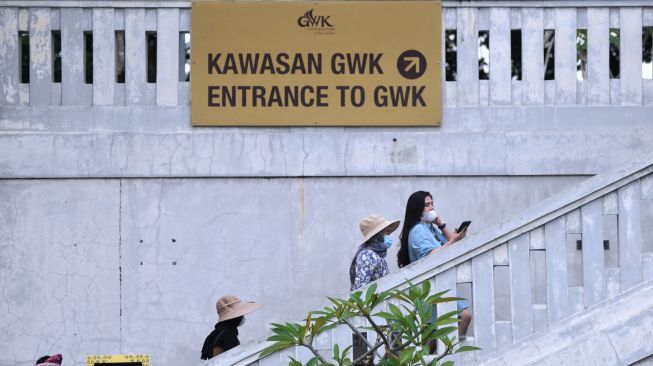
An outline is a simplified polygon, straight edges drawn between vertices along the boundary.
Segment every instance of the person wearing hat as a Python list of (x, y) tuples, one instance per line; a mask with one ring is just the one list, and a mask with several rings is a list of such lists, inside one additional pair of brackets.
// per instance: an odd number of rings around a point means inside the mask
[(262, 305), (252, 302), (243, 302), (238, 297), (231, 295), (220, 297), (216, 304), (216, 309), (218, 314), (219, 320), (214, 329), (206, 338), (203, 345), (201, 353), (201, 359), (207, 360), (240, 345), (238, 338), (238, 327), (244, 324), (245, 320), (244, 315), (248, 314), (262, 307)]
[(390, 221), (377, 214), (372, 214), (362, 219), (359, 226), (364, 238), (352, 260), (350, 267), (350, 279), (351, 285), (350, 290), (352, 291), (368, 284), (388, 274), (388, 266), (385, 258), (387, 251), (392, 245), (392, 237), (389, 235), (398, 228), (400, 221)]

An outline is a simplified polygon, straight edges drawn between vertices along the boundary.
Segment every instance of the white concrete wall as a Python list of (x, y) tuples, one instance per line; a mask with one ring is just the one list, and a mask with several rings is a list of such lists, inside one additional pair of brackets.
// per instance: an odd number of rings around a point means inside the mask
[(33, 365), (36, 359), (44, 354), (63, 353), (66, 365), (83, 365), (88, 352), (115, 353), (121, 346), (121, 321), (120, 242), (119, 215), (120, 209), (119, 180), (21, 181), (1, 180), (0, 185), (0, 265), (2, 269), (0, 281), (0, 365)]
[[(63, 352), (70, 364), (82, 364), (88, 354), (150, 353), (153, 365), (183, 365), (197, 362), (202, 342), (216, 320), (214, 304), (218, 297), (230, 293), (266, 304), (262, 310), (252, 314), (241, 332), (243, 344), (264, 337), (269, 322), (297, 319), (316, 306), (325, 304), (325, 295), (345, 296), (349, 289), (348, 265), (361, 237), (357, 220), (374, 211), (401, 220), (407, 196), (417, 189), (428, 189), (434, 194), (439, 210), (452, 226), (467, 218), (472, 219), (471, 233), (510, 217), (541, 199), (586, 178), (582, 177), (434, 177), (412, 178), (379, 177), (375, 178), (309, 178), (87, 179), (4, 180), (0, 182), (0, 236), (2, 265), (6, 268), (3, 286), (3, 329), (0, 333), (1, 364), (28, 365), (37, 354)], [(387, 256), (393, 272), (397, 271), (396, 247)]]
[[(213, 325), (215, 299), (230, 292), (267, 304), (243, 326), (242, 342), (264, 337), (268, 322), (301, 318), (305, 311), (324, 303), (324, 296), (345, 294), (348, 288), (347, 269), (359, 235), (357, 221), (372, 211), (401, 219), (408, 194), (422, 188), (434, 193), (440, 211), (451, 225), (472, 218), (471, 233), (520, 213), (525, 208), (592, 175), (634, 159), (653, 156), (653, 82), (628, 74), (624, 81), (607, 80), (607, 64), (590, 57), (589, 74), (597, 78), (583, 82), (541, 80), (541, 49), (524, 47), (524, 81), (507, 79), (504, 67), (510, 56), (493, 49), (491, 81), (476, 81), (474, 30), (493, 29), (491, 44), (501, 44), (494, 31), (505, 33), (506, 2), (479, 2), (463, 5), (445, 4), (443, 25), (471, 35), (460, 47), (457, 82), (443, 82), (443, 124), (441, 128), (191, 128), (189, 82), (176, 82), (177, 64), (173, 58), (159, 64), (158, 84), (145, 83), (142, 32), (153, 30), (169, 31), (167, 23), (182, 31), (190, 30), (190, 2), (146, 1), (135, 2), (7, 1), (0, 4), (0, 201), (0, 257), (3, 270), (0, 279), (0, 365), (30, 365), (40, 354), (62, 352), (68, 365), (83, 365), (87, 354), (150, 353), (155, 365), (184, 365), (197, 360), (203, 339)], [(653, 25), (653, 10), (644, 2), (631, 2), (624, 12), (591, 3), (577, 10), (578, 2), (555, 2), (572, 7), (554, 8), (541, 2), (510, 3), (510, 28), (524, 28), (523, 38), (540, 39), (543, 28), (571, 34), (574, 20), (585, 19), (588, 31), (619, 26), (621, 17), (639, 19), (644, 26)], [(81, 32), (94, 29), (103, 52), (113, 47), (113, 29), (126, 31), (128, 76), (125, 85), (111, 82), (112, 62), (98, 63), (95, 85), (83, 84)], [(32, 39), (33, 84), (19, 84), (17, 32), (30, 30)], [(62, 85), (50, 82), (52, 53), (48, 41), (52, 29), (61, 29), (64, 72)], [(576, 46), (556, 50), (556, 56), (568, 61)], [(562, 62), (555, 75), (572, 74), (573, 63)], [(624, 36), (623, 42), (638, 42), (631, 26)], [(169, 49), (158, 58), (178, 57), (174, 46)], [(393, 252), (388, 261), (396, 271)]]

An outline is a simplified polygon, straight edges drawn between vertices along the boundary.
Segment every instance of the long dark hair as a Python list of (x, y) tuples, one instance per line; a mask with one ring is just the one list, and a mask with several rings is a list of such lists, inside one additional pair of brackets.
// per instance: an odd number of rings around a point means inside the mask
[(408, 248), (408, 244), (409, 234), (411, 230), (416, 224), (420, 223), (424, 208), (425, 197), (432, 197), (431, 193), (424, 191), (417, 191), (412, 194), (407, 201), (405, 215), (400, 236), (400, 241), (401, 245), (397, 255), (397, 263), (400, 268), (406, 266), (410, 263)]

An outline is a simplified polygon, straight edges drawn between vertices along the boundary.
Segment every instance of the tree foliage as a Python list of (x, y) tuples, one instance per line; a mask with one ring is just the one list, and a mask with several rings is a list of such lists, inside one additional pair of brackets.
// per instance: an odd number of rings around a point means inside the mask
[[(437, 364), (442, 358), (453, 353), (477, 350), (477, 347), (461, 346), (456, 336), (459, 309), (435, 317), (435, 304), (459, 300), (454, 297), (444, 297), (447, 291), (431, 294), (429, 280), (420, 285), (411, 285), (405, 290), (390, 290), (376, 293), (376, 284), (371, 285), (365, 292), (359, 291), (352, 293), (348, 299), (329, 298), (331, 305), (317, 311), (309, 313), (306, 319), (300, 323), (271, 324), (273, 335), (268, 339), (272, 344), (260, 353), (260, 358), (289, 347), (295, 346), (306, 347), (315, 356), (307, 362), (305, 366), (329, 365), (348, 366), (356, 364), (392, 366)], [(339, 326), (347, 326), (367, 345), (366, 352), (353, 360), (352, 346), (341, 348), (338, 344), (334, 345), (331, 357), (327, 359), (313, 346), (317, 336)], [(373, 344), (367, 341), (353, 322), (358, 317), (366, 319), (369, 326), (362, 329), (374, 332), (377, 336), (377, 341)], [(445, 347), (444, 351), (434, 356), (429, 356), (429, 343), (439, 339)], [(301, 362), (291, 357), (288, 365), (303, 366)], [(377, 310), (383, 303), (387, 303), (387, 309)], [(443, 364), (452, 365), (451, 360)]]

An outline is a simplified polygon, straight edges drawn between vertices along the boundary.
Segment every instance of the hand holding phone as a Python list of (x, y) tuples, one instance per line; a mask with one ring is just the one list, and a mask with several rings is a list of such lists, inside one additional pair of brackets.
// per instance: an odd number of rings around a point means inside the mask
[(456, 229), (456, 233), (459, 233), (464, 231), (468, 228), (471, 223), (471, 221), (463, 221), (460, 226)]

